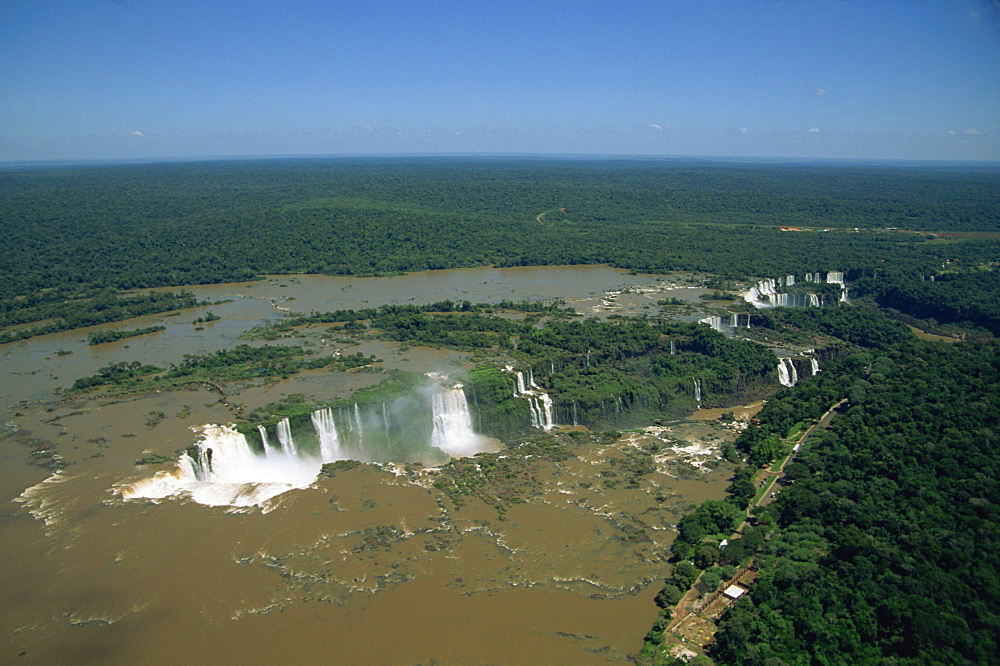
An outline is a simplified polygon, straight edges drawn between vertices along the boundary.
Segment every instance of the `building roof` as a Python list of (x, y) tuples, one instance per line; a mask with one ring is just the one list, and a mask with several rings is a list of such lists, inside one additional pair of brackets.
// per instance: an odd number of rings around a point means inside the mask
[(737, 599), (745, 593), (746, 593), (746, 590), (736, 585), (730, 585), (727, 589), (723, 591), (723, 594), (733, 599)]

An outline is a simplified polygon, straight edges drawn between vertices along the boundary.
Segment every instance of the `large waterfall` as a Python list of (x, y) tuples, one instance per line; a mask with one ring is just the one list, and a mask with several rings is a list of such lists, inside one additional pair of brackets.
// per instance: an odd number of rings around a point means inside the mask
[(466, 398), (461, 383), (433, 393), (433, 427), (431, 445), (454, 457), (470, 456), (483, 450), (484, 438), (474, 433)]
[[(495, 447), (494, 441), (475, 434), (462, 385), (438, 375), (431, 375), (432, 382), (423, 393), (401, 397), (391, 403), (356, 404), (338, 409), (323, 408), (313, 411), (308, 418), (282, 419), (271, 432), (260, 425), (250, 437), (238, 432), (234, 426), (206, 425), (196, 429), (201, 437), (181, 455), (174, 469), (120, 488), (121, 497), (158, 499), (173, 496), (187, 496), (205, 505), (254, 506), (292, 489), (308, 487), (316, 481), (323, 464), (345, 459), (373, 462), (421, 462), (425, 464), (439, 464), (451, 457), (469, 456)], [(551, 420), (551, 405), (541, 411)]]

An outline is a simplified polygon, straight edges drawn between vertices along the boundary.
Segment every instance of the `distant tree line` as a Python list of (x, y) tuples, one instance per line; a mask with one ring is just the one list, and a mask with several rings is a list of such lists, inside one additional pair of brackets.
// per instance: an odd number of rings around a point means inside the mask
[[(827, 270), (886, 268), (926, 274), (952, 259), (970, 265), (997, 260), (997, 240), (932, 240), (928, 234), (854, 234), (853, 229), (896, 227), (919, 230), (997, 231), (1000, 179), (997, 170), (707, 164), (684, 162), (433, 159), (318, 159), (14, 170), (0, 174), (0, 223), (6, 250), (0, 257), (0, 328), (58, 318), (55, 330), (124, 319), (127, 311), (106, 312), (90, 302), (121, 290), (251, 280), (261, 274), (316, 273), (365, 276), (442, 268), (605, 263), (638, 271), (702, 271), (738, 278)], [(778, 225), (836, 229), (831, 232), (781, 232)], [(547, 215), (541, 225), (535, 218), (540, 211), (567, 208)], [(5, 341), (30, 332), (5, 331)], [(52, 332), (42, 324), (29, 333)]]

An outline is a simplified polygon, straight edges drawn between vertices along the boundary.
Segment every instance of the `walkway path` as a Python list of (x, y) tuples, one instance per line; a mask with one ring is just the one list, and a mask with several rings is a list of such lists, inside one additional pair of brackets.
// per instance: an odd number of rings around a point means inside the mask
[[(699, 603), (700, 594), (697, 589), (697, 584), (701, 577), (700, 575), (675, 606), (674, 615), (665, 631), (666, 635), (672, 634), (683, 637), (689, 645), (693, 643), (703, 649), (714, 640), (715, 630), (714, 620), (720, 615), (726, 604)], [(754, 510), (773, 501), (769, 490), (784, 474), (784, 467), (795, 458), (797, 451), (790, 451), (775, 471), (770, 467), (757, 478), (763, 477), (764, 492), (753, 499), (747, 508), (744, 519), (729, 538), (729, 541), (739, 538)], [(846, 397), (832, 406), (798, 438), (798, 443), (804, 443), (817, 428), (824, 428), (829, 425), (837, 409), (847, 402)]]

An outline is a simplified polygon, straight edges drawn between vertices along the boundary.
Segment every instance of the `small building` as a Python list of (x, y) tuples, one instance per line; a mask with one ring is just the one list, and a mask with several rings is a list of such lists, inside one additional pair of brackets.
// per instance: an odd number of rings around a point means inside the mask
[(738, 599), (748, 591), (737, 585), (731, 585), (723, 591), (723, 595), (732, 599)]

